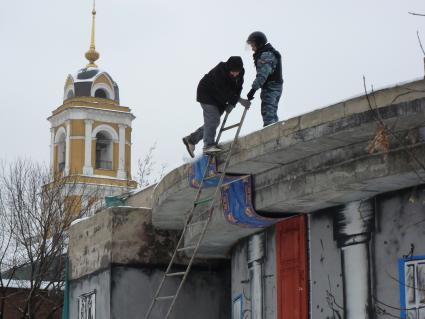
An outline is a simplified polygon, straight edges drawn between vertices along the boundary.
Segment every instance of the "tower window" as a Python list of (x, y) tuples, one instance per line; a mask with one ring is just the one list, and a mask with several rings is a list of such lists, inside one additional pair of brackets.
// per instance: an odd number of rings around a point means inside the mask
[(95, 92), (95, 97), (100, 98), (108, 98), (107, 93), (104, 89), (97, 89)]
[(73, 90), (69, 90), (67, 94), (66, 99), (70, 99), (74, 97), (74, 93)]
[(96, 168), (99, 169), (112, 169), (112, 150), (113, 146), (111, 138), (107, 132), (100, 132), (96, 134)]
[(80, 69), (77, 75), (77, 79), (81, 80), (85, 80), (93, 78), (99, 71), (96, 69), (92, 69), (88, 70), (87, 68)]
[(59, 139), (57, 149), (57, 156), (58, 170), (59, 172), (63, 172), (65, 168), (66, 148), (65, 134), (62, 134)]

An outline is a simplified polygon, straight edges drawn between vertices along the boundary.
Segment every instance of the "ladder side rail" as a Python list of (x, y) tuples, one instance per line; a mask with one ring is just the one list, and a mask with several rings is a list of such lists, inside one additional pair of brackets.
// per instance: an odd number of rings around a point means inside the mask
[[(213, 210), (215, 202), (217, 198), (218, 193), (224, 181), (227, 169), (230, 162), (233, 147), (235, 143), (236, 143), (239, 136), (242, 125), (245, 119), (248, 108), (245, 108), (243, 114), (241, 118), (240, 125), (237, 130), (235, 134), (229, 149), (223, 168), (222, 172), (220, 173), (220, 177), (219, 182), (216, 187), (214, 193), (212, 197), (213, 198), (211, 202), (208, 210), (211, 211)], [(208, 163), (209, 163), (212, 156), (209, 156), (209, 158)], [(203, 180), (202, 179), (201, 185), (203, 184)], [(204, 179), (205, 177), (205, 171), (204, 173)]]
[(238, 137), (243, 123), (247, 112), (248, 108), (245, 108), (237, 132), (236, 132), (225, 161), (224, 168), (221, 174), (219, 182), (214, 193), (213, 201), (210, 204), (209, 208), (210, 212), (207, 219), (197, 243), (186, 270), (186, 272), (182, 279), (170, 306), (165, 318), (168, 319), (168, 318), (172, 311), (175, 303), (182, 287), (185, 282), (188, 275), (190, 271), (196, 255), (198, 251), (203, 239), (205, 236), (207, 229), (212, 218), (212, 215), (215, 202), (217, 198), (218, 193), (221, 187), (225, 177), (227, 167), (230, 161), (232, 148), (233, 148), (234, 144)]
[(213, 200), (210, 205), (210, 209), (214, 208), (215, 201), (217, 198), (218, 193), (224, 181), (225, 175), (226, 175), (226, 171), (230, 162), (232, 151), (234, 145), (237, 141), (240, 131), (246, 115), (248, 108), (245, 108), (240, 123), (241, 124), (238, 128), (233, 140), (231, 144), (224, 164), (223, 169), (221, 173), (219, 182), (216, 188), (213, 196)]
[(223, 130), (223, 128), (224, 128), (227, 121), (228, 117), (230, 113), (226, 111), (226, 113), (221, 126), (219, 132), (219, 133), (217, 137), (215, 142), (217, 143), (215, 144), (218, 144), (220, 140)]
[(172, 256), (170, 261), (163, 275), (160, 283), (154, 295), (145, 317), (145, 319), (149, 318), (155, 304), (164, 285), (167, 276), (166, 276), (169, 272), (174, 263), (174, 261), (177, 255), (178, 249), (181, 243), (184, 239), (184, 236), (187, 229), (187, 226), (190, 222), (191, 216), (188, 216), (186, 220), (185, 227), (184, 227), (181, 235)]
[[(172, 257), (163, 276), (150, 305), (146, 314), (145, 319), (149, 318), (161, 290), (164, 284), (167, 277), (166, 275), (170, 271), (178, 252), (180, 246), (184, 239), (184, 236), (187, 230), (189, 224), (193, 216), (193, 212), (195, 208), (195, 205), (193, 205), (190, 212), (187, 217), (185, 223), (183, 230), (172, 256)], [(200, 187), (198, 189), (196, 199), (197, 200), (199, 199), (203, 185), (204, 180), (209, 168), (211, 161), (210, 157), (209, 157), (207, 165), (204, 171), (203, 176)]]
[[(234, 145), (237, 140), (248, 109), (249, 108), (245, 108), (240, 122), (239, 123), (238, 129), (230, 146), (220, 178), (218, 185), (216, 187), (209, 209), (209, 213), (201, 234), (197, 241), (194, 251), (186, 268), (185, 273), (181, 281), (170, 305), (167, 314), (165, 318), (167, 319), (171, 313), (181, 289), (190, 271), (200, 246), (205, 235), (210, 222), (212, 218), (213, 210), (218, 193), (224, 181), (227, 168), (230, 162), (232, 150)], [(196, 206), (194, 204), (186, 220), (185, 225), (171, 260), (164, 275), (160, 285), (144, 319), (148, 319), (158, 297), (160, 291), (173, 264), (181, 243), (184, 239), (184, 236), (193, 216), (193, 212)], [(207, 174), (211, 161), (212, 156), (209, 156), (208, 163), (205, 169), (201, 183), (197, 193), (196, 200), (199, 200), (201, 191), (202, 191), (204, 180)], [(219, 141), (229, 114), (227, 111), (225, 117), (221, 126), (219, 134), (216, 140), (217, 144)]]
[[(205, 170), (204, 170), (202, 179), (196, 194), (195, 200), (192, 202), (194, 203), (192, 206), (190, 211), (188, 215), (192, 218), (196, 207), (195, 203), (200, 199), (202, 191), (204, 187), (204, 183), (206, 178), (208, 174), (209, 169), (211, 162), (212, 157), (210, 156), (209, 156)], [(188, 223), (187, 224), (186, 222), (185, 227), (187, 227)]]
[(181, 280), (181, 281), (175, 294), (171, 304), (170, 303), (169, 309), (166, 315), (165, 319), (168, 319), (173, 309), (174, 305), (181, 290), (188, 276), (198, 251), (201, 243), (206, 233), (207, 228), (211, 220), (213, 210), (211, 209), (205, 224), (201, 233), (200, 237), (197, 241), (197, 243), (186, 270), (185, 274)]

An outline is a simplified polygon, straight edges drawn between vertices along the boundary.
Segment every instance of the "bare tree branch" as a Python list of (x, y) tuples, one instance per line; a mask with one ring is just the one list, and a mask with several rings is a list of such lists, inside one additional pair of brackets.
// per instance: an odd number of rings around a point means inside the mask
[(138, 160), (137, 170), (136, 177), (140, 187), (144, 188), (148, 186), (156, 183), (160, 181), (164, 175), (168, 164), (161, 164), (160, 170), (156, 170), (156, 163), (154, 159), (154, 153), (157, 147), (155, 142), (148, 150), (148, 151), (144, 158)]
[(416, 16), (425, 16), (425, 14), (412, 12), (407, 12), (410, 14)]
[(419, 35), (419, 31), (417, 29), (417, 36), (420, 47), (423, 54), (425, 57), (425, 51), (423, 46)]
[[(378, 129), (382, 129), (388, 134), (392, 136), (399, 144), (402, 148), (421, 169), (425, 173), (425, 166), (419, 159), (410, 149), (405, 143), (394, 131), (394, 127), (390, 127), (386, 124), (381, 115), (379, 111), (378, 105), (376, 104), (375, 93), (372, 86), (371, 94), (375, 104), (374, 107), (367, 89), (365, 76), (363, 76), (363, 84), (366, 98), (370, 110), (373, 111), (373, 115), (378, 125)], [(425, 178), (423, 178), (416, 168), (411, 164), (410, 164), (415, 174), (422, 183), (425, 183)]]
[[(49, 305), (49, 309), (59, 309), (62, 305), (62, 298), (50, 298), (50, 296), (61, 296), (64, 279), (65, 254), (67, 249), (68, 229), (72, 221), (76, 219), (91, 213), (96, 201), (100, 197), (96, 188), (89, 189), (80, 183), (72, 176), (52, 175), (47, 167), (24, 160), (19, 160), (7, 166), (0, 166), (0, 287), (8, 286), (12, 281), (16, 284), (22, 283), (22, 287), (25, 291), (24, 303), (18, 304), (9, 303), (26, 319), (38, 318), (43, 305)], [(11, 296), (3, 294), (0, 297), (0, 305), (4, 305)], [(3, 237), (5, 234), (10, 237)]]

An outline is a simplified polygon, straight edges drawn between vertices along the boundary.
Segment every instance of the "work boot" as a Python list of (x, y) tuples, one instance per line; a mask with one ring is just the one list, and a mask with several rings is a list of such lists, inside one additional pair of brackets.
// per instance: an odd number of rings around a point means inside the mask
[(204, 147), (203, 149), (203, 153), (206, 154), (215, 154), (223, 151), (224, 150), (216, 145), (212, 145), (210, 146)]
[(184, 137), (182, 140), (185, 145), (188, 152), (191, 157), (194, 158), (195, 145), (190, 143), (188, 137)]

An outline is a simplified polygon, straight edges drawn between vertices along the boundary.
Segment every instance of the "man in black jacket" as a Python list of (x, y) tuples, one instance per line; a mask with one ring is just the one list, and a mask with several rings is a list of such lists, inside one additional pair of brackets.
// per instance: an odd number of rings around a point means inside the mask
[(204, 142), (204, 148), (203, 150), (205, 154), (210, 154), (222, 151), (215, 143), (216, 130), (220, 123), (220, 118), (224, 111), (230, 112), (238, 102), (245, 107), (250, 107), (250, 101), (240, 98), (243, 82), (244, 71), (242, 59), (238, 56), (232, 56), (225, 62), (221, 62), (202, 78), (198, 85), (197, 92), (197, 101), (200, 102), (203, 111), (204, 125), (191, 134), (182, 139), (191, 157), (194, 157), (195, 146), (202, 138)]

